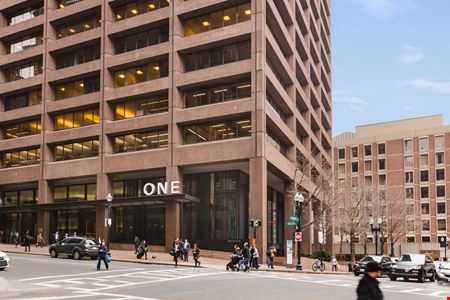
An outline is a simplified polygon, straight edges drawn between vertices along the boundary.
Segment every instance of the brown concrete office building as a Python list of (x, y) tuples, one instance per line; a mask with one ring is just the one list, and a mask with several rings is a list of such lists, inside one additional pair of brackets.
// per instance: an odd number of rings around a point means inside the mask
[[(355, 133), (345, 133), (335, 137), (334, 160), (334, 168), (339, 190), (348, 186), (367, 186), (374, 187), (378, 190), (381, 203), (386, 199), (393, 202), (393, 205), (386, 205), (385, 215), (390, 215), (389, 207), (394, 207), (396, 201), (404, 208), (395, 211), (399, 217), (404, 217), (405, 224), (398, 227), (404, 229), (403, 235), (395, 246), (395, 254), (411, 252), (418, 253), (431, 253), (437, 256), (444, 256), (444, 249), (439, 247), (438, 238), (449, 235), (450, 201), (450, 125), (443, 125), (442, 115), (431, 116), (360, 126), (356, 127)], [(334, 232), (335, 253), (339, 252), (340, 237), (338, 223)], [(362, 237), (356, 248), (357, 253), (363, 254)], [(364, 224), (367, 228), (370, 241), (374, 243), (374, 237), (370, 232), (369, 222)], [(376, 252), (372, 244), (369, 249), (370, 254)], [(343, 253), (349, 253), (348, 244), (344, 248)], [(382, 229), (387, 230), (386, 224), (382, 224)], [(390, 245), (384, 249), (390, 253)]]
[[(229, 251), (235, 242), (247, 240), (249, 236), (248, 219), (261, 219), (264, 225), (258, 232), (258, 244), (263, 248), (272, 243), (279, 244), (281, 254), (292, 229), (284, 226), (285, 217), (294, 213), (293, 197), (286, 194), (288, 183), (293, 177), (296, 161), (331, 163), (331, 111), (330, 2), (316, 0), (170, 0), (1, 0), (0, 5), (0, 83), (1, 168), (0, 173), (0, 227), (5, 233), (4, 239), (10, 239), (13, 232), (42, 231), (47, 241), (53, 232), (105, 237), (106, 195), (113, 195), (111, 239), (115, 247), (131, 244), (135, 234), (155, 245), (168, 246), (178, 236), (199, 242), (201, 249)], [(175, 194), (158, 189), (153, 195), (144, 195), (144, 184), (180, 181), (180, 192)], [(306, 231), (306, 245), (311, 241)]]

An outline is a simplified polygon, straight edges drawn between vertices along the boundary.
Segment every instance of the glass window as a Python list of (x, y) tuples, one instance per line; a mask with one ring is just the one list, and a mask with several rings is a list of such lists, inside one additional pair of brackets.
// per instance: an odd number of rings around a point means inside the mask
[(352, 158), (357, 158), (358, 156), (358, 147), (351, 147), (351, 150)]
[(415, 215), (414, 208), (415, 208), (414, 203), (408, 203), (406, 204), (406, 208), (405, 210), (406, 216), (413, 216)]
[(61, 24), (56, 27), (57, 39), (59, 39), (79, 33), (87, 31), (101, 26), (100, 18), (101, 19), (100, 15), (93, 15), (95, 16), (90, 16), (65, 23)]
[(428, 170), (421, 170), (420, 173), (421, 182), (428, 182), (429, 180), (429, 174)]
[(385, 170), (386, 168), (386, 160), (384, 159), (379, 159), (379, 167), (378, 165), (379, 169), (380, 170)]
[(422, 220), (422, 231), (430, 231), (430, 220)]
[(338, 155), (339, 159), (345, 159), (345, 148), (340, 148), (338, 151)]
[(447, 230), (446, 225), (446, 219), (438, 219), (437, 222), (437, 230), (440, 231), (445, 231)]
[(371, 145), (364, 145), (364, 156), (371, 156)]
[(352, 172), (354, 173), (358, 172), (358, 162), (352, 162), (351, 166), (352, 168)]
[(422, 187), (420, 188), (421, 190), (421, 198), (429, 198), (429, 187)]
[(32, 91), (21, 94), (6, 97), (5, 100), (5, 111), (7, 111), (17, 109), (34, 105), (40, 104), (42, 99), (41, 94), (41, 90), (34, 90), (36, 91)]
[(237, 23), (237, 7), (231, 7), (233, 8), (225, 9), (223, 13), (223, 17), (224, 23), (223, 21), (224, 26), (227, 26), (232, 25)]
[(440, 185), (442, 186), (436, 186), (436, 193), (437, 195), (435, 196), (440, 197), (445, 197), (445, 185)]
[(407, 171), (409, 172), (405, 172), (405, 183), (414, 183), (413, 178), (413, 172), (411, 171)]
[(89, 141), (84, 141), (67, 144), (55, 146), (54, 151), (54, 157), (55, 161), (68, 160), (73, 159), (77, 159), (85, 157), (89, 157), (98, 156), (99, 144), (98, 140), (87, 140)]
[(419, 138), (419, 151), (428, 151), (429, 145), (428, 141), (428, 137), (422, 137), (424, 138)]
[(249, 136), (251, 128), (251, 123), (249, 119), (243, 119), (241, 120), (234, 120), (230, 121), (188, 125), (184, 127), (184, 143), (187, 144), (224, 139), (235, 138), (245, 136)]
[(12, 13), (7, 16), (8, 27), (9, 26), (14, 25), (31, 19), (37, 17), (42, 14), (43, 14), (43, 9), (42, 4), (37, 4), (32, 6), (24, 8), (18, 11)]
[(445, 180), (445, 169), (437, 169), (436, 172), (436, 181), (441, 181)]
[(11, 139), (38, 134), (41, 132), (41, 121), (42, 120), (39, 119), (35, 120), (31, 120), (19, 123), (15, 123), (7, 125), (6, 125), (2, 128), (3, 134), (3, 138), (6, 139)]
[(439, 135), (441, 136), (435, 136), (435, 149), (438, 150), (444, 149), (445, 145), (445, 136), (443, 135)]
[(442, 152), (440, 153), (436, 153), (436, 164), (444, 164), (444, 153)]
[(5, 71), (6, 77), (8, 82), (10, 82), (29, 78), (42, 74), (42, 61), (37, 61), (39, 62), (34, 62), (27, 64), (13, 67)]
[(13, 40), (6, 43), (7, 53), (16, 53), (35, 46), (43, 44), (42, 43), (42, 34), (39, 34), (31, 36), (29, 35)]
[[(422, 236), (421, 239), (422, 243), (429, 243), (431, 241), (430, 236)], [(427, 231), (429, 231), (428, 229)]]
[(408, 155), (404, 157), (404, 164), (405, 168), (412, 168), (413, 166), (413, 157), (412, 155)]
[(386, 153), (386, 147), (385, 143), (379, 143), (378, 146), (378, 155), (385, 155)]
[(438, 202), (436, 203), (437, 207), (437, 214), (446, 214), (446, 203), (444, 202)]
[[(406, 237), (407, 244), (408, 243), (414, 243), (415, 241), (415, 237), (413, 236), (410, 236)], [(414, 227), (414, 224), (413, 225)]]
[(238, 22), (242, 22), (249, 21), (251, 18), (251, 4), (249, 3), (248, 3), (238, 6)]
[(413, 140), (411, 139), (406, 139), (408, 140), (404, 140), (404, 152), (407, 153), (411, 153), (413, 150)]
[(429, 215), (430, 213), (430, 204), (428, 203), (422, 203), (421, 206), (421, 215)]
[(169, 6), (170, 0), (135, 0), (133, 2), (118, 6), (119, 7), (114, 8), (114, 12), (116, 21), (120, 21), (125, 19), (134, 17), (138, 15), (146, 13), (150, 11), (155, 11), (155, 10)]
[(89, 184), (87, 185), (86, 186), (86, 200), (96, 200), (96, 184)]
[(59, 85), (55, 86), (55, 94), (56, 100), (60, 100), (78, 96), (86, 94), (95, 92), (99, 90), (100, 86), (99, 78), (95, 77), (91, 77), (93, 78), (89, 78), (82, 80), (78, 80), (73, 82), (69, 82)]

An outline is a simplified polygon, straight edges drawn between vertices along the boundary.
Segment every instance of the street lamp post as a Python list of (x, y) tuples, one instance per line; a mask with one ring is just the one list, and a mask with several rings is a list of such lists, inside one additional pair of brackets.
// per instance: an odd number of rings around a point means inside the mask
[(107, 232), (107, 245), (108, 249), (110, 245), (111, 234), (111, 230), (112, 220), (111, 215), (112, 215), (111, 211), (112, 207), (111, 208), (113, 197), (109, 192), (106, 198), (108, 206), (108, 218), (106, 218)]
[[(296, 214), (298, 221), (297, 231), (301, 233), (301, 220), (302, 208), (302, 204), (304, 201), (304, 197), (301, 192), (297, 192), (294, 197), (295, 206), (296, 210)], [(298, 259), (296, 269), (298, 271), (302, 271), (301, 256), (301, 241), (297, 241), (297, 257)]]
[(374, 225), (374, 220), (371, 215), (369, 219), (369, 221), (370, 227), (371, 225), (371, 231), (373, 235), (375, 232), (375, 255), (378, 255), (378, 236), (381, 231), (381, 228), (382, 220), (380, 216), (377, 220), (377, 222), (378, 226), (376, 228)]

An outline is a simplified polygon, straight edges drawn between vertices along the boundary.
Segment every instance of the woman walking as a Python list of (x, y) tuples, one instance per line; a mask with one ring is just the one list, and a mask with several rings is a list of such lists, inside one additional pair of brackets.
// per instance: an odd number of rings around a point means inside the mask
[(193, 258), (195, 263), (195, 267), (199, 267), (201, 263), (199, 260), (200, 256), (200, 250), (197, 243), (194, 243), (193, 254)]
[(106, 247), (105, 242), (102, 242), (98, 252), (98, 259), (97, 270), (100, 270), (101, 266), (101, 262), (103, 261), (107, 270), (109, 269), (110, 253), (109, 249)]
[(177, 268), (179, 256), (180, 256), (181, 248), (179, 239), (178, 238), (174, 241), (172, 249), (170, 253), (173, 257), (173, 259), (175, 263), (175, 268)]

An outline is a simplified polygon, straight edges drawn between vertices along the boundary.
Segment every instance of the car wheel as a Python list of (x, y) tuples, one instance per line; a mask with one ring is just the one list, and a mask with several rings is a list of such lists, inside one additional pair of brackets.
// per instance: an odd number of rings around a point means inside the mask
[(4, 271), (6, 269), (4, 268), (0, 268), (0, 271)]
[(56, 250), (54, 249), (53, 248), (50, 252), (51, 257), (53, 258), (57, 258), (58, 256), (58, 254)]
[(405, 281), (409, 281), (409, 277), (404, 277), (403, 280)]
[(423, 270), (419, 275), (418, 277), (418, 281), (421, 283), (424, 283), (426, 278), (425, 273)]
[(433, 271), (432, 275), (429, 280), (431, 281), (429, 282), (435, 282), (436, 275), (437, 274)]
[(80, 252), (76, 250), (76, 251), (73, 252), (72, 258), (76, 260), (79, 260), (81, 257)]
[(397, 277), (392, 275), (389, 276), (389, 277), (391, 281), (396, 281)]

